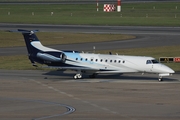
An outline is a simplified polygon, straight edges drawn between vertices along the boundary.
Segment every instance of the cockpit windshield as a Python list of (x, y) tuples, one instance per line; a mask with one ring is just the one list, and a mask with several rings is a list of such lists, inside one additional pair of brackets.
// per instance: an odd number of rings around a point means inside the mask
[(158, 61), (154, 59), (155, 60), (151, 60), (153, 64), (160, 63)]
[(159, 63), (157, 60), (153, 59), (152, 60), (148, 60), (147, 59), (146, 64), (155, 64)]

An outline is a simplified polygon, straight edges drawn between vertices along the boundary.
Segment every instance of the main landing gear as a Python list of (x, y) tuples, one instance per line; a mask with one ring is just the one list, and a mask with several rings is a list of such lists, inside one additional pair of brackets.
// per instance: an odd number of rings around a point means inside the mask
[[(81, 72), (77, 72), (74, 76), (74, 79), (81, 79), (82, 77), (82, 73)], [(97, 74), (93, 73), (92, 75), (89, 75), (89, 78), (95, 78)]]
[(81, 79), (82, 78), (82, 74), (78, 73), (74, 75), (74, 79)]
[(89, 78), (95, 78), (97, 74), (93, 73), (92, 75), (89, 75)]

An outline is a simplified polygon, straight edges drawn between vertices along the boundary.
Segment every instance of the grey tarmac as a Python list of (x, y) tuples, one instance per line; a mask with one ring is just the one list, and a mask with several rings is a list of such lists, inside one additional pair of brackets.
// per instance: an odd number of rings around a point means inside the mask
[[(89, 76), (83, 76), (86, 78), (79, 80), (74, 80), (72, 77), (74, 72), (66, 71), (67, 72), (52, 70), (53, 71), (31, 70), (0, 70), (0, 119), (7, 120), (30, 120), (34, 119), (51, 120), (83, 120), (99, 120), (101, 119), (108, 120), (112, 119), (117, 120), (121, 119), (126, 120), (178, 120), (180, 119), (180, 101), (179, 103), (180, 95), (180, 74), (175, 74), (172, 76), (165, 78), (163, 82), (158, 82), (156, 74), (144, 74), (146, 75), (136, 74), (112, 75), (106, 76), (101, 75), (94, 79), (87, 78)], [(67, 112), (67, 108), (61, 105), (66, 105), (76, 110), (70, 114), (60, 115)]]

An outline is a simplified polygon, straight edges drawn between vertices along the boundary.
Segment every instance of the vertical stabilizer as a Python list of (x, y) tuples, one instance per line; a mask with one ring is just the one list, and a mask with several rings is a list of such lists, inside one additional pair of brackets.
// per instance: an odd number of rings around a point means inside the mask
[(28, 53), (30, 55), (36, 55), (37, 53), (37, 52), (41, 51), (39, 50), (33, 46), (32, 46), (31, 42), (37, 41), (40, 42), (36, 35), (35, 36), (35, 32), (34, 31), (30, 31), (24, 30), (25, 31), (21, 30), (18, 29), (19, 32), (22, 32), (22, 34), (24, 37), (25, 42), (27, 47)]
[(35, 33), (36, 32), (39, 30), (34, 30), (32, 31), (19, 29), (15, 31), (9, 31), (12, 32), (18, 32), (22, 33), (23, 36), (25, 41), (28, 53), (29, 58), (32, 63), (34, 63), (36, 61), (36, 57), (37, 53), (41, 51), (42, 50), (40, 50), (32, 45), (32, 42), (38, 42), (41, 46), (41, 44)]
[(43, 46), (37, 37), (35, 33), (36, 32), (38, 31), (36, 30), (32, 31), (19, 29), (15, 31), (9, 31), (12, 32), (18, 32), (22, 33), (23, 36), (25, 41), (28, 53), (28, 56), (32, 64), (35, 65), (35, 61), (36, 62), (43, 64), (48, 64), (48, 65), (54, 62), (58, 63), (56, 62), (62, 63), (62, 61), (65, 61), (65, 57), (66, 57), (62, 51), (57, 50)]

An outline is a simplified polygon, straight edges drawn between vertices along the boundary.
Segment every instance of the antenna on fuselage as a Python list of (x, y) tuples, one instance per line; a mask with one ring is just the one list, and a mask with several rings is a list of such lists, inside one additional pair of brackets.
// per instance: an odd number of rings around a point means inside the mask
[(94, 53), (95, 53), (95, 49), (96, 49), (94, 45), (93, 48)]

